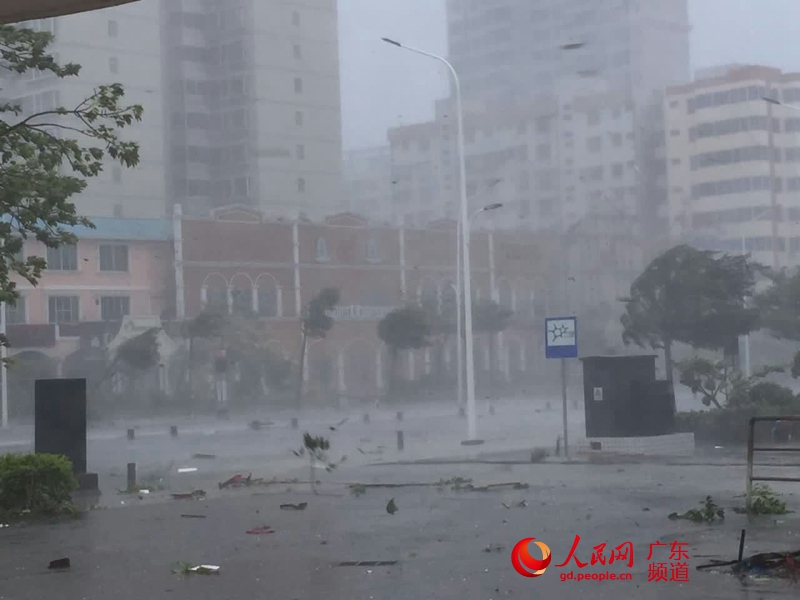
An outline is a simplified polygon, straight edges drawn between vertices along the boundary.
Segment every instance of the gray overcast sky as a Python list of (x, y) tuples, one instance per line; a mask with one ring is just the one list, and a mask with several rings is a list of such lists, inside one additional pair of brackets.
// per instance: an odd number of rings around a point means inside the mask
[[(408, 53), (380, 42), (380, 37), (390, 37), (435, 53), (446, 54), (446, 20), (443, 0), (339, 0), (342, 98), (344, 144), (346, 149), (385, 144), (387, 127), (424, 120), (432, 116), (434, 99), (447, 94), (448, 82), (446, 70), (434, 61)], [(786, 69), (800, 69), (800, 55), (796, 50), (800, 3), (796, 0), (690, 0), (692, 27), (692, 63), (695, 68), (737, 62), (766, 64)]]

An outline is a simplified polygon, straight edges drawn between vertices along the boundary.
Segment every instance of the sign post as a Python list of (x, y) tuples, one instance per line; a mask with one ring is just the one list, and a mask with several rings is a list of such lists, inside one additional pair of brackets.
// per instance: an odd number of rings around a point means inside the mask
[(567, 358), (578, 358), (577, 335), (577, 317), (572, 317), (545, 318), (546, 359), (560, 359), (561, 365), (562, 402), (563, 422), (563, 435), (565, 456), (569, 458), (568, 441), (568, 418), (567, 395)]

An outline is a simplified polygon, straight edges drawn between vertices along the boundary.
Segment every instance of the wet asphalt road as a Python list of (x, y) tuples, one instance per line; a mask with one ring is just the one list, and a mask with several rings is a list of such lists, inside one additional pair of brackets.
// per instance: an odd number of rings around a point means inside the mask
[[(748, 527), (746, 554), (800, 547), (800, 519), (795, 515), (751, 521), (730, 512), (722, 525), (699, 525), (665, 519), (669, 512), (691, 508), (709, 493), (724, 507), (739, 505), (744, 471), (738, 467), (693, 467), (658, 465), (576, 465), (542, 464), (521, 466), (451, 465), (346, 467), (324, 481), (316, 497), (300, 484), (211, 491), (205, 501), (174, 501), (164, 491), (111, 509), (91, 511), (81, 521), (0, 529), (0, 600), (53, 598), (98, 600), (185, 599), (421, 599), (584, 598), (699, 599), (745, 599), (797, 597), (799, 588), (783, 581), (740, 581), (732, 576), (699, 572), (693, 568), (713, 558), (734, 558), (739, 529)], [(537, 579), (523, 578), (512, 569), (509, 551), (520, 538), (533, 536), (551, 546), (555, 566), (565, 559), (576, 534), (582, 536), (577, 557), (588, 563), (591, 547), (606, 541), (610, 547), (629, 540), (635, 545), (631, 582), (561, 582), (559, 575), (567, 571), (552, 566)], [(659, 541), (687, 543), (690, 568), (688, 583), (647, 582), (649, 544)], [(418, 487), (389, 489), (371, 488), (358, 497), (334, 480), (392, 483), (434, 481), (455, 477), (472, 478), (476, 486), (513, 480), (530, 483), (530, 489), (483, 492)], [(220, 575), (179, 577), (169, 571), (177, 561), (220, 565)], [(397, 565), (340, 567), (339, 561), (395, 560)], [(66, 572), (48, 572), (48, 562), (69, 555), (73, 566)], [(305, 512), (279, 510), (282, 502), (309, 502)], [(276, 533), (260, 536), (246, 535), (247, 529), (269, 524)], [(400, 510), (391, 516), (384, 509), (392, 497)], [(300, 467), (284, 475), (303, 477), (306, 470)], [(795, 496), (786, 496), (791, 508), (800, 508)], [(607, 567), (589, 566), (579, 572), (604, 571)], [(199, 514), (206, 518), (184, 518), (181, 514)]]

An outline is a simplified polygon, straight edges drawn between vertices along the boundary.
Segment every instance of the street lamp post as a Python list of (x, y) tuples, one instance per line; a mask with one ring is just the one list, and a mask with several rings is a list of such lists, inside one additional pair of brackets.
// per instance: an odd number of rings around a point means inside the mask
[[(470, 265), (470, 257), (468, 251), (466, 225), (462, 229), (463, 266), (464, 298), (464, 314), (466, 341), (466, 371), (468, 436), (470, 441), (475, 440), (477, 435), (477, 422), (475, 404), (474, 367), (471, 284), (469, 274), (471, 270)], [(448, 60), (440, 56), (402, 44), (389, 38), (381, 38), (384, 42), (436, 60), (445, 65), (452, 76), (455, 94), (457, 122), (458, 127), (457, 138), (458, 153), (459, 157), (460, 204), (461, 222), (466, 224), (468, 217), (468, 211), (466, 189), (463, 112), (459, 77), (455, 69)]]

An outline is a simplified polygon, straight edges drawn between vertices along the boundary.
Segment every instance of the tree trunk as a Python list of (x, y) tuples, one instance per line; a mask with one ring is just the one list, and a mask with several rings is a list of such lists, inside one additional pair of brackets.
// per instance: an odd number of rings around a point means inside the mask
[(307, 341), (307, 335), (304, 329), (302, 335), (301, 351), (299, 363), (299, 367), (296, 402), (296, 408), (298, 408), (302, 405), (303, 399), (304, 376), (306, 355)]
[(391, 347), (390, 350), (390, 355), (389, 378), (388, 387), (389, 395), (392, 396), (395, 390), (398, 355), (399, 354), (397, 348)]
[(666, 376), (667, 380), (671, 383), (673, 382), (673, 373), (672, 350), (671, 346), (673, 341), (669, 340), (664, 340), (664, 352), (665, 360)]

